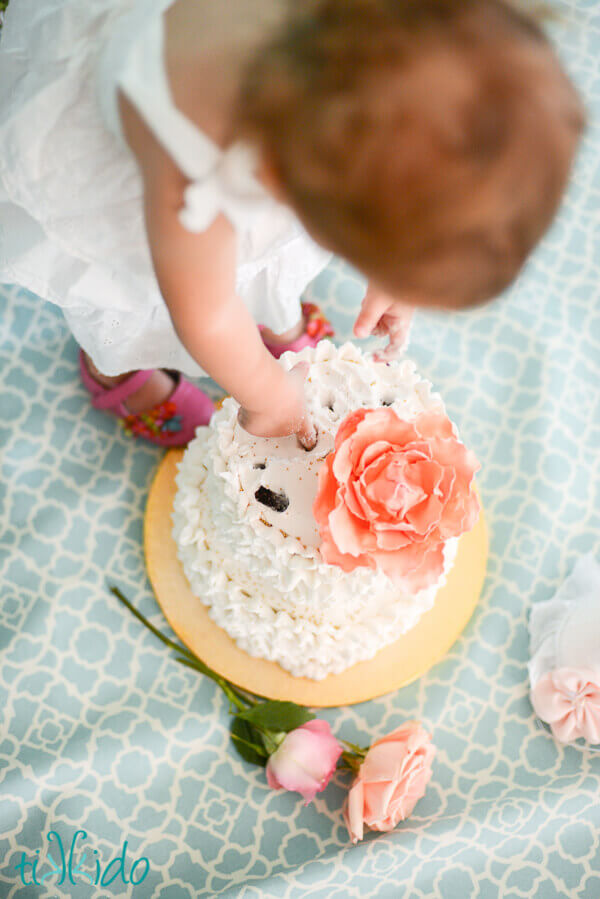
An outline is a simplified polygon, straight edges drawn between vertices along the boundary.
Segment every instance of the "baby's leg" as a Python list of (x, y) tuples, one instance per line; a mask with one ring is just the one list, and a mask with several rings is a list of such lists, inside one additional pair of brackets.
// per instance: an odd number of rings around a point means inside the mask
[(263, 338), (267, 343), (275, 345), (281, 345), (293, 342), (303, 334), (305, 327), (305, 320), (303, 314), (296, 325), (287, 331), (277, 334), (267, 328), (263, 327), (261, 331)]
[(277, 359), (287, 350), (298, 352), (307, 346), (315, 347), (322, 338), (334, 336), (334, 331), (330, 323), (325, 317), (317, 305), (303, 302), (301, 305), (302, 313), (300, 320), (294, 327), (282, 333), (276, 333), (261, 325), (261, 336), (266, 346)]
[[(175, 387), (175, 383), (172, 377), (163, 370), (155, 370), (152, 375), (140, 388), (128, 397), (125, 404), (128, 410), (133, 413), (138, 413), (146, 411), (166, 401), (172, 393)], [(91, 376), (101, 385), (108, 388), (113, 388), (131, 376), (134, 372), (130, 372), (114, 377), (103, 375), (96, 367), (88, 355), (84, 354), (86, 365)]]

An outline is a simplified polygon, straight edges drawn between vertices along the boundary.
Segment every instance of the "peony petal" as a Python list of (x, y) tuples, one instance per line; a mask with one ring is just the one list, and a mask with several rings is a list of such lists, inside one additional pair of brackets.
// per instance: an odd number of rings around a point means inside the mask
[(476, 494), (462, 495), (457, 491), (453, 497), (446, 505), (440, 518), (439, 525), (439, 533), (443, 540), (460, 535), (473, 527), (479, 516), (479, 503)]
[(353, 473), (358, 476), (362, 470), (361, 460), (369, 451), (373, 446), (378, 444), (377, 455), (389, 448), (389, 440), (377, 440), (381, 435), (381, 430), (379, 433), (372, 426), (372, 419), (368, 415), (358, 426), (351, 440), (350, 462)]
[[(444, 566), (443, 544), (437, 544), (432, 547), (428, 547), (421, 544), (421, 554), (420, 564), (408, 569), (407, 561), (414, 563), (415, 557), (410, 551), (409, 547), (396, 553), (375, 553), (375, 564), (393, 581), (401, 582), (404, 588), (413, 592), (418, 592), (436, 583), (442, 575)], [(400, 558), (404, 555), (404, 559)]]
[(336, 452), (340, 447), (355, 431), (360, 422), (364, 420), (369, 410), (361, 408), (347, 415), (345, 419), (340, 424), (336, 435), (335, 446)]
[(369, 494), (371, 485), (376, 482), (381, 477), (385, 475), (389, 460), (389, 454), (381, 454), (378, 458), (371, 463), (361, 474), (359, 479), (354, 481), (353, 485), (355, 490), (356, 497), (361, 507), (362, 513), (367, 520), (373, 521), (388, 514), (385, 504), (378, 502), (376, 498)]
[(368, 410), (363, 420), (358, 423), (352, 441), (352, 468), (356, 469), (363, 454), (368, 447), (375, 442), (383, 440), (389, 447), (400, 448), (418, 437), (414, 425), (410, 422), (401, 420), (391, 408), (385, 407), (374, 410)]
[(350, 438), (341, 443), (333, 455), (333, 463), (332, 472), (339, 484), (346, 484), (352, 475), (353, 468), (351, 459), (352, 443), (352, 439)]
[(412, 570), (409, 575), (404, 578), (404, 584), (407, 589), (415, 593), (434, 585), (440, 580), (444, 570), (444, 543), (438, 543), (427, 547), (422, 557), (421, 564)]
[[(357, 433), (368, 414), (369, 409), (358, 409), (345, 417), (339, 427), (335, 439), (334, 467), (333, 472), (340, 483), (345, 484), (355, 467), (356, 445)], [(359, 447), (363, 444), (359, 440)], [(372, 442), (367, 439), (367, 443)]]
[(373, 514), (367, 504), (366, 509), (363, 505), (362, 499), (359, 495), (358, 489), (359, 485), (355, 482), (351, 480), (346, 485), (344, 498), (350, 512), (358, 518), (362, 518), (368, 520), (369, 515)]
[(385, 440), (379, 440), (368, 444), (360, 457), (357, 461), (356, 472), (360, 474), (367, 468), (380, 458), (382, 454), (388, 454), (391, 450), (389, 441)]
[(406, 470), (406, 480), (410, 483), (420, 486), (423, 491), (427, 496), (434, 495), (438, 496), (441, 495), (440, 486), (444, 476), (445, 470), (436, 459), (426, 458), (420, 458), (411, 461)]
[(408, 543), (405, 547), (397, 549), (393, 552), (383, 550), (373, 553), (376, 567), (383, 571), (393, 581), (404, 586), (405, 580), (411, 577), (414, 571), (420, 568), (425, 550), (421, 544)]
[(368, 413), (368, 410), (361, 409), (349, 414), (341, 423), (336, 434), (333, 473), (340, 483), (345, 483), (350, 476), (353, 468), (353, 448), (356, 431)]
[(419, 434), (430, 442), (431, 438), (452, 439), (456, 440), (456, 435), (454, 427), (451, 421), (445, 414), (436, 412), (424, 412), (419, 415), (415, 421), (415, 427)]
[(361, 480), (352, 484), (352, 488), (353, 498), (357, 503), (360, 510), (360, 516), (368, 523), (369, 527), (378, 522), (386, 513), (384, 508), (371, 501), (368, 496), (366, 486)]
[(327, 526), (329, 514), (335, 506), (337, 494), (338, 486), (337, 482), (332, 472), (333, 462), (334, 458), (333, 454), (329, 454), (319, 471), (318, 476), (318, 489), (316, 497), (313, 504), (313, 514), (319, 529)]
[(460, 491), (460, 501), (458, 498), (456, 491), (458, 487), (455, 471), (451, 468), (443, 468), (441, 478), (437, 488), (436, 493), (442, 501), (445, 508), (450, 501), (451, 504), (457, 502), (461, 505), (464, 501), (464, 491)]
[(359, 556), (376, 548), (376, 544), (374, 536), (370, 534), (368, 527), (365, 521), (352, 514), (346, 505), (339, 501), (337, 507), (329, 514), (329, 529), (332, 539), (341, 553)]
[(404, 467), (394, 463), (386, 468), (380, 477), (373, 481), (368, 488), (368, 496), (373, 498), (374, 502), (380, 503), (387, 511), (389, 515), (399, 521), (403, 520), (412, 507), (422, 502), (426, 495), (419, 485), (411, 484), (404, 476)]
[(476, 472), (480, 467), (475, 455), (461, 443), (455, 440), (441, 440), (431, 444), (432, 448), (432, 455), (443, 467), (451, 469), (460, 482), (467, 488)]
[[(389, 408), (378, 411), (387, 413), (384, 420), (384, 429), (382, 432), (391, 445), (396, 448), (406, 449), (412, 446), (419, 441), (419, 434), (415, 425), (415, 421), (411, 421), (402, 419), (392, 409)], [(425, 450), (427, 453), (427, 447), (425, 444)]]
[(416, 533), (423, 535), (430, 534), (439, 521), (443, 513), (443, 503), (436, 495), (430, 495), (417, 505), (416, 503), (407, 513), (406, 518)]
[(323, 561), (331, 565), (336, 565), (346, 572), (352, 571), (359, 567), (375, 568), (375, 564), (370, 554), (355, 556), (348, 554), (341, 553), (329, 535), (325, 535), (322, 543), (319, 549)]
[(420, 545), (413, 543), (410, 529), (406, 527), (401, 523), (395, 526), (388, 523), (382, 523), (374, 522), (374, 529), (378, 548), (382, 551), (394, 553), (405, 550), (418, 553), (420, 558), (423, 551)]

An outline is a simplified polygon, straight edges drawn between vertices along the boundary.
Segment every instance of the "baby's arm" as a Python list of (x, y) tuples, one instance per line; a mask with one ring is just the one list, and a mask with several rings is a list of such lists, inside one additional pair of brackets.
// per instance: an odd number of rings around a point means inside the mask
[(191, 234), (180, 224), (178, 214), (187, 181), (127, 101), (121, 100), (122, 118), (126, 137), (140, 164), (144, 180), (146, 227), (156, 275), (175, 328), (184, 345), (205, 371), (241, 404), (240, 421), (247, 430), (260, 436), (278, 436), (296, 432), (303, 443), (310, 444), (313, 430), (305, 409), (303, 391), (304, 370), (300, 366), (291, 374), (286, 373), (266, 349), (250, 313), (235, 291), (235, 237), (231, 224), (221, 214), (203, 234)]

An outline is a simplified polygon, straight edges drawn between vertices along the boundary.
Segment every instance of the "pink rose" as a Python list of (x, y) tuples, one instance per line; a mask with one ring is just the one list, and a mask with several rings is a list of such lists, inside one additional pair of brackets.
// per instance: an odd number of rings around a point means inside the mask
[(536, 684), (531, 693), (532, 704), (536, 713), (540, 719), (550, 724), (552, 732), (559, 741), (566, 743), (582, 738), (591, 743), (600, 743), (600, 673), (586, 669), (565, 668), (549, 671)]
[(411, 814), (417, 802), (424, 794), (431, 775), (431, 765), (435, 752), (430, 736), (418, 722), (410, 721), (374, 743), (370, 748), (348, 795), (344, 808), (344, 816), (351, 839), (355, 843), (363, 838), (363, 824), (377, 831), (389, 831)]
[(322, 790), (326, 787), (336, 767), (338, 759), (342, 752), (342, 747), (332, 734), (328, 722), (317, 719), (313, 719), (288, 733), (267, 762), (266, 773), (269, 786), (275, 789), (284, 789), (301, 793), (307, 804)]
[(358, 410), (348, 415), (339, 427), (334, 450), (327, 458), (319, 473), (319, 485), (313, 511), (322, 539), (321, 554), (325, 561), (350, 571), (360, 566), (382, 569), (391, 579), (403, 582), (407, 589), (415, 591), (435, 583), (443, 572), (443, 542), (472, 528), (478, 518), (479, 504), (472, 487), (472, 479), (479, 466), (474, 456), (456, 437), (451, 421), (442, 413), (423, 413), (412, 421), (403, 421), (390, 407), (371, 410)]

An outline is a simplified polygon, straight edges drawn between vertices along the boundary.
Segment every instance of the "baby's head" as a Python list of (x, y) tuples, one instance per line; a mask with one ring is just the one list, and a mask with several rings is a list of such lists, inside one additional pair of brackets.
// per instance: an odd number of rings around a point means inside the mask
[(385, 291), (413, 302), (458, 307), (490, 299), (510, 283), (550, 223), (558, 207), (584, 123), (584, 113), (577, 95), (540, 28), (503, 0), (304, 0), (294, 3), (287, 24), (248, 66), (240, 94), (238, 132), (258, 144), (268, 167), (286, 198), (314, 238), (351, 262)]

